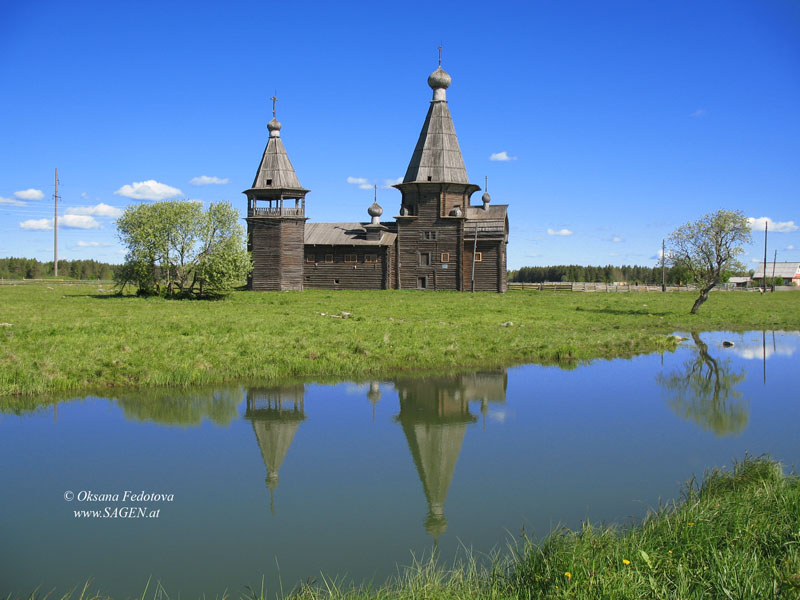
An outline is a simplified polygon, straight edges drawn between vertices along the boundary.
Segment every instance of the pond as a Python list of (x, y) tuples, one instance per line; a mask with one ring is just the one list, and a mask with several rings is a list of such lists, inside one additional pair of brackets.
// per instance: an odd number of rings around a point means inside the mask
[(417, 557), (429, 556), (434, 547), (448, 561), (466, 546), (480, 553), (503, 547), (522, 533), (541, 537), (558, 524), (576, 528), (582, 521), (630, 523), (661, 503), (678, 498), (685, 479), (751, 454), (767, 453), (791, 467), (800, 462), (800, 396), (797, 381), (800, 333), (762, 332), (682, 334), (687, 338), (676, 352), (594, 362), (568, 370), (534, 365), (425, 379), (399, 377), (333, 385), (301, 384), (270, 388), (238, 386), (191, 392), (156, 391), (66, 400), (23, 415), (0, 413), (0, 539), (0, 595), (67, 589), (93, 579), (93, 590), (125, 597), (141, 594), (150, 576), (173, 597), (215, 596), (265, 584), (272, 593), (324, 575), (355, 581), (381, 582)]

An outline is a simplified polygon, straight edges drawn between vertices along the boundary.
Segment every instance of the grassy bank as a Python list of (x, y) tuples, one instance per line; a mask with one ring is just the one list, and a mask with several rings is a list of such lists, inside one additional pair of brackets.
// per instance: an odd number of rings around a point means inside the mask
[[(800, 481), (795, 475), (785, 476), (779, 464), (765, 458), (748, 458), (731, 471), (714, 471), (699, 485), (688, 483), (683, 500), (649, 515), (642, 523), (626, 529), (585, 526), (579, 531), (558, 530), (538, 544), (526, 540), (496, 558), (486, 567), (470, 557), (447, 569), (433, 562), (415, 565), (385, 585), (369, 589), (338, 586), (332, 582), (302, 587), (287, 596), (296, 600), (349, 599), (575, 599), (707, 599), (711, 598), (762, 599), (797, 599), (800, 595)], [(228, 596), (266, 600), (266, 596), (259, 586)], [(61, 598), (97, 598), (93, 594), (79, 591)], [(148, 589), (141, 597), (168, 597), (159, 590)]]
[(668, 334), (677, 330), (800, 329), (800, 293), (716, 293), (697, 315), (689, 315), (693, 294), (627, 293), (611, 294), (514, 292), (503, 295), (404, 291), (373, 292), (359, 291), (284, 293), (237, 292), (220, 301), (165, 300), (160, 298), (119, 297), (98, 292), (96, 285), (54, 286), (44, 285), (0, 286), (0, 389), (0, 396), (89, 391), (111, 387), (184, 386), (244, 379), (268, 382), (294, 378), (358, 378), (401, 371), (456, 370), (529, 362), (572, 364), (585, 359), (631, 355), (675, 347)]

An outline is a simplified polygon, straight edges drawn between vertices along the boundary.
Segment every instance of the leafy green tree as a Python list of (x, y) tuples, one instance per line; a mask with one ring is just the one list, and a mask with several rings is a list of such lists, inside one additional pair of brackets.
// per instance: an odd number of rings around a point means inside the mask
[(117, 283), (123, 287), (129, 283), (137, 285), (140, 293), (150, 294), (163, 292), (171, 296), (177, 294), (182, 296), (195, 295), (218, 295), (228, 291), (245, 280), (251, 269), (251, 262), (245, 246), (244, 228), (238, 223), (238, 213), (227, 203), (213, 204), (204, 212), (200, 203), (187, 201), (167, 201), (129, 206), (117, 222), (118, 236), (128, 250), (125, 264), (118, 274)]
[(725, 273), (744, 268), (735, 257), (744, 251), (742, 245), (751, 242), (751, 232), (746, 216), (740, 211), (720, 210), (706, 215), (697, 221), (691, 222), (681, 226), (670, 235), (667, 258), (673, 267), (684, 268), (701, 292), (690, 311), (694, 315), (708, 298), (710, 290), (723, 281)]

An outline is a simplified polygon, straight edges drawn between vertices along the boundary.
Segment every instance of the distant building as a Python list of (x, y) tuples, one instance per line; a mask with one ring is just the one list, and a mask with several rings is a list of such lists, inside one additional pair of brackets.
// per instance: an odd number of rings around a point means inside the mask
[(368, 209), (370, 222), (306, 223), (305, 198), (309, 190), (302, 187), (281, 140), (281, 125), (275, 117), (268, 123), (269, 139), (251, 188), (244, 192), (248, 199), (248, 248), (252, 253), (254, 268), (248, 287), (254, 290), (301, 290), (305, 288), (343, 289), (388, 289), (483, 290), (505, 292), (507, 288), (506, 251), (509, 230), (506, 205), (493, 205), (488, 193), (483, 194), (480, 205), (470, 205), (470, 196), (481, 188), (469, 182), (446, 98), (451, 77), (440, 67), (427, 78), (434, 95), (402, 183), (393, 186), (402, 193), (399, 212), (394, 221), (381, 222), (383, 210), (376, 200)]
[[(800, 262), (766, 262), (766, 276), (768, 280), (782, 278), (784, 281), (784, 285), (791, 285), (800, 286)], [(758, 285), (764, 285), (764, 264), (762, 261), (758, 266), (752, 278)]]

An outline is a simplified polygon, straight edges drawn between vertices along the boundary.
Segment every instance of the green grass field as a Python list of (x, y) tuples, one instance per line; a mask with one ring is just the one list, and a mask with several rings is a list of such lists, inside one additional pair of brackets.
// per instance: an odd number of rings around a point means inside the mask
[(98, 291), (96, 285), (36, 285), (0, 286), (0, 397), (103, 390), (110, 387), (183, 386), (243, 380), (266, 383), (289, 379), (357, 379), (400, 372), (450, 371), (533, 362), (572, 365), (587, 359), (625, 356), (673, 348), (676, 342), (667, 336), (675, 331), (701, 330), (800, 329), (800, 293), (714, 293), (698, 315), (688, 314), (695, 295), (686, 293), (582, 293), (510, 292), (506, 294), (399, 291), (315, 291), (279, 293), (238, 292), (218, 301), (174, 300), (117, 296)]

